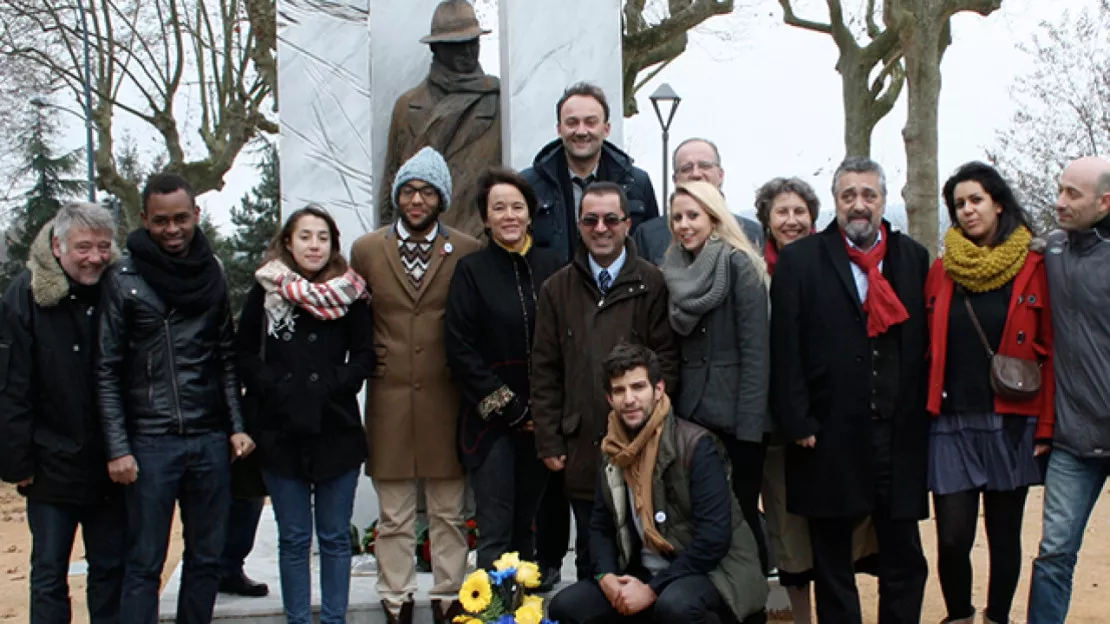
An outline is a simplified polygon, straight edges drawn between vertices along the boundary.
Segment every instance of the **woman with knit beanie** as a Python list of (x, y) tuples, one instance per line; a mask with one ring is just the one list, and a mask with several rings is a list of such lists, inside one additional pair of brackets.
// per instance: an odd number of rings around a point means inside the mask
[(349, 268), (341, 253), (338, 226), (324, 209), (311, 205), (293, 213), (269, 245), (264, 263), (255, 273), (257, 283), (250, 289), (240, 317), (236, 347), (240, 379), (245, 387), (244, 416), (257, 445), (279, 532), (279, 564), (283, 605), (288, 623), (307, 624), (313, 621), (310, 590), (310, 551), (314, 519), (320, 554), (321, 624), (345, 622), (348, 603), (351, 552), (349, 530), (359, 469), (368, 454), (357, 397), (375, 365), (369, 297), (364, 280)]
[(530, 227), (537, 209), (537, 197), (529, 184), (515, 171), (493, 168), (479, 179), (476, 191), (478, 211), (485, 225), (489, 246), (460, 260), (451, 281), (445, 317), (445, 340), (448, 363), (462, 396), (463, 408), (459, 417), (458, 443), (462, 465), (467, 469), (475, 498), (478, 527), (477, 566), (492, 570), (494, 561), (506, 552), (518, 552), (523, 560), (533, 559), (533, 524), (548, 478), (548, 470), (537, 457), (530, 401), (531, 389), (531, 359), (536, 303), (542, 284), (562, 266), (557, 253), (533, 246)]
[[(932, 266), (926, 286), (930, 347), (928, 410), (932, 416), (928, 480), (933, 496), (938, 542), (937, 568), (948, 615), (946, 622), (973, 622), (971, 552), (982, 498), (990, 555), (990, 578), (984, 622), (1006, 623), (1022, 566), (1021, 529), (1028, 486), (1040, 482), (1042, 475), (1035, 457), (1048, 452), (1052, 436), (1054, 387), (1051, 325), (1042, 241), (1034, 237), (1027, 217), (1008, 185), (993, 167), (975, 161), (961, 166), (944, 185), (943, 194), (952, 226), (945, 235), (943, 255)], [(1039, 391), (1016, 398), (991, 378), (994, 355), (1028, 361), (1035, 371), (1039, 367)]]
[(764, 436), (771, 429), (768, 408), (769, 374), (769, 311), (766, 264), (743, 232), (715, 185), (702, 181), (680, 182), (670, 200), (672, 241), (661, 266), (670, 295), (670, 323), (680, 340), (681, 355), (679, 392), (675, 405), (676, 414), (710, 429), (722, 440), (732, 466), (731, 483), (745, 520), (755, 536), (763, 569), (767, 570), (767, 551), (759, 514), (759, 499), (765, 451)]

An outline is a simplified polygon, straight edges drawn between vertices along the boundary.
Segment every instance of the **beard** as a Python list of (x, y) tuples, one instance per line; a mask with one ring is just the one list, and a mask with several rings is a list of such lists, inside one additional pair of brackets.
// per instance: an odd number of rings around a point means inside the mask
[(440, 210), (436, 209), (429, 211), (427, 215), (419, 221), (413, 222), (405, 211), (401, 211), (400, 218), (406, 230), (411, 234), (420, 234), (425, 233), (430, 230), (433, 224), (438, 218)]
[[(873, 243), (878, 230), (877, 226), (874, 222), (872, 212), (853, 212), (849, 214), (840, 222), (840, 226), (846, 238), (858, 247), (865, 248), (869, 246)], [(868, 221), (864, 222), (856, 220), (861, 217), (866, 217)]]

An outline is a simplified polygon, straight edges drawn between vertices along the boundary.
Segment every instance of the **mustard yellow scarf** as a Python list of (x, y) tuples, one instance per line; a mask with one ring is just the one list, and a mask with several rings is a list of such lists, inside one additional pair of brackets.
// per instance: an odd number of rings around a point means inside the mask
[(945, 236), (945, 250), (943, 258), (943, 264), (946, 271), (955, 282), (971, 292), (985, 292), (995, 290), (1005, 285), (1019, 273), (1027, 257), (1033, 234), (1024, 226), (1020, 226), (1002, 243), (993, 247), (980, 247), (966, 237), (958, 227), (949, 228)]

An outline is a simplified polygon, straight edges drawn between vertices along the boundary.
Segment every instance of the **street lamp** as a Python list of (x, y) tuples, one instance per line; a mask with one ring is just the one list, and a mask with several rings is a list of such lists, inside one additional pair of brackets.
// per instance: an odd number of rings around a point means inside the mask
[[(662, 130), (663, 181), (663, 193), (662, 200), (664, 217), (668, 212), (669, 152), (668, 148), (669, 130), (681, 99), (668, 83), (662, 83), (649, 97), (658, 119)], [(660, 106), (661, 102), (670, 107), (665, 119)]]
[(86, 13), (83, 0), (76, 0), (81, 19), (81, 28), (84, 52), (84, 69), (83, 80), (86, 138), (86, 155), (88, 186), (88, 201), (95, 203), (96, 199), (95, 186), (95, 176), (93, 146), (93, 130), (92, 111), (89, 37)]

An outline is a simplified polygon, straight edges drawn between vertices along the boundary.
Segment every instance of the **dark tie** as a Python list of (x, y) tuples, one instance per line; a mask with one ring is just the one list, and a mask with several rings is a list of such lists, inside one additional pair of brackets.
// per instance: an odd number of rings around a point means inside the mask
[(602, 269), (598, 276), (599, 289), (603, 295), (607, 293), (611, 285), (612, 279), (609, 273), (606, 269)]

